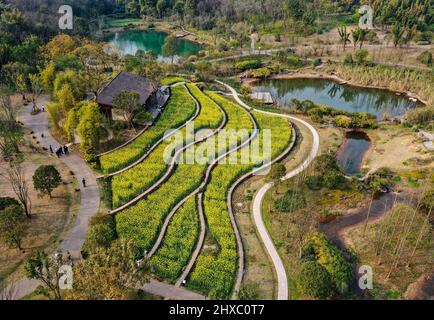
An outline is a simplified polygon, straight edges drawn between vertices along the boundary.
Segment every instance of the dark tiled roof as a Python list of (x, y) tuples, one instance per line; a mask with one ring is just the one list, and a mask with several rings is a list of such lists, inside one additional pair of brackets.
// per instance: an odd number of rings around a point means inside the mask
[(141, 104), (145, 104), (146, 102), (155, 90), (150, 80), (146, 78), (130, 74), (122, 71), (109, 83), (102, 89), (97, 98), (97, 103), (104, 105), (113, 106), (113, 98), (124, 91), (139, 93), (140, 97)]

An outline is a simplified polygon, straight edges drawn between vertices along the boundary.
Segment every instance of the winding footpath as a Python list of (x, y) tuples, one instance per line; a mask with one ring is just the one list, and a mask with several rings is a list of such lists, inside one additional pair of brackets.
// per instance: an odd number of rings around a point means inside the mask
[[(277, 277), (278, 285), (278, 300), (288, 300), (288, 279), (284, 265), (272, 240), (263, 221), (261, 209), (264, 197), (269, 190), (273, 187), (274, 183), (268, 183), (261, 188), (257, 193), (253, 201), (253, 213), (254, 219), (258, 232), (267, 251), (274, 265)], [(319, 152), (320, 141), (318, 133), (314, 127), (305, 121), (301, 119), (292, 116), (263, 111), (255, 109), (255, 112), (276, 116), (284, 117), (302, 125), (308, 128), (313, 137), (313, 144), (311, 148), (311, 151), (303, 163), (283, 177), (282, 181), (288, 180), (298, 175), (308, 167), (316, 157)], [(229, 90), (236, 101), (250, 111), (252, 108), (242, 101), (234, 88), (222, 82), (216, 81), (220, 84), (224, 86)]]
[[(61, 252), (69, 252), (74, 259), (80, 259), (81, 255), (80, 251), (85, 239), (88, 230), (91, 217), (98, 213), (100, 203), (100, 194), (96, 179), (92, 171), (81, 157), (73, 152), (68, 155), (60, 158), (76, 176), (79, 181), (80, 187), (80, 206), (74, 226), (70, 229), (60, 245)], [(37, 138), (41, 146), (49, 150), (50, 144), (54, 150), (61, 144), (53, 138), (48, 129), (48, 115), (46, 111), (33, 116), (31, 115), (32, 105), (25, 106), (18, 120), (22, 122), (24, 126), (33, 131), (33, 135)], [(24, 278), (13, 285), (14, 293), (13, 299), (19, 299), (35, 290), (40, 282)], [(39, 109), (48, 102), (48, 98), (44, 96), (37, 101)], [(84, 177), (86, 181), (86, 188), (82, 185), (81, 181)]]

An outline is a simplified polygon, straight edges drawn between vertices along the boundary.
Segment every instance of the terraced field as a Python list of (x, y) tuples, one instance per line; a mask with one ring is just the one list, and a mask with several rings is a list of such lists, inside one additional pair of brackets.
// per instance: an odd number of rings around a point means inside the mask
[[(204, 200), (204, 208), (210, 236), (212, 240), (209, 244), (210, 249), (203, 250), (197, 261), (188, 283), (189, 288), (207, 294), (211, 292), (214, 298), (228, 298), (231, 294), (238, 267), (238, 251), (236, 239), (227, 208), (227, 192), (231, 185), (241, 176), (262, 162), (262, 150), (257, 158), (252, 158), (250, 164), (220, 164), (213, 171), (210, 182), (206, 188)], [(254, 115), (262, 134), (256, 139), (262, 139), (264, 130), (267, 129), (271, 130), (271, 154), (272, 158), (277, 157), (289, 146), (291, 138), (291, 130), (286, 119), (257, 114)], [(226, 105), (232, 103), (212, 93), (211, 97), (221, 105)], [(242, 149), (237, 156), (241, 157)]]
[(183, 268), (188, 262), (197, 241), (199, 230), (199, 225), (197, 208), (196, 197), (192, 197), (179, 209), (170, 224), (160, 248), (150, 261), (151, 270), (156, 275), (173, 283), (179, 278)]
[[(180, 201), (201, 185), (202, 180), (208, 164), (180, 164), (168, 180), (164, 183), (153, 193), (135, 205), (117, 214), (116, 219), (117, 231), (120, 237), (128, 238), (134, 240), (137, 246), (141, 250), (150, 250), (152, 245), (158, 236), (160, 230), (165, 218), (176, 205)], [(246, 129), (245, 134), (249, 135), (253, 127), (247, 112), (237, 105), (233, 104), (222, 106), (227, 115), (228, 119), (225, 129), (237, 130), (242, 128)], [(223, 149), (227, 149), (227, 145), (219, 146), (219, 153)], [(187, 149), (182, 156), (186, 156), (191, 150)], [(238, 137), (244, 139), (247, 137)]]
[(181, 142), (177, 140), (175, 135), (161, 143), (144, 161), (137, 165), (113, 177), (112, 182), (113, 206), (115, 209), (126, 203), (142, 193), (155, 183), (165, 174), (168, 169), (169, 165), (164, 159), (164, 153), (173, 154), (173, 150), (177, 150), (190, 143), (194, 138), (194, 133), (204, 129), (216, 129), (223, 124), (224, 116), (220, 108), (194, 85), (189, 85), (188, 88), (193, 95), (199, 102), (201, 106), (201, 110), (194, 122), (194, 130), (187, 133), (187, 129), (183, 128), (180, 132), (182, 137)]
[(148, 146), (151, 146), (163, 137), (166, 131), (180, 126), (190, 119), (196, 113), (196, 106), (184, 86), (176, 86), (171, 89), (171, 97), (166, 107), (154, 125), (146, 131), (139, 137), (130, 144), (118, 150), (100, 157), (100, 166), (103, 173), (108, 174), (112, 173), (127, 167), (145, 155), (148, 150)]

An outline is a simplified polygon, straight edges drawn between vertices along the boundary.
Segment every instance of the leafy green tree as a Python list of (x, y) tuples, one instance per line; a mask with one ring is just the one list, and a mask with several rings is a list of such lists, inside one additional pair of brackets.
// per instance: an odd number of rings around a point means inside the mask
[(74, 135), (75, 137), (75, 131), (79, 123), (80, 119), (80, 109), (79, 107), (75, 107), (68, 111), (65, 122), (64, 127), (65, 132), (67, 137), (68, 142), (74, 142), (75, 140)]
[(184, 24), (184, 16), (185, 8), (185, 4), (184, 0), (177, 0), (174, 5), (173, 9), (176, 13), (182, 24), (183, 22)]
[(54, 166), (50, 165), (41, 165), (35, 172), (33, 176), (33, 180), (34, 188), (38, 191), (43, 195), (47, 195), (51, 198), (53, 190), (61, 185), (62, 179), (59, 172)]
[(34, 279), (43, 283), (43, 290), (40, 290), (47, 298), (58, 300), (62, 300), (62, 296), (60, 286), (60, 279), (63, 274), (61, 272), (61, 268), (66, 262), (62, 254), (59, 253), (51, 257), (43, 251), (37, 251), (26, 260), (24, 267), (24, 274), (30, 279)]
[(122, 110), (125, 120), (128, 124), (130, 128), (133, 127), (134, 129), (134, 121), (135, 116), (143, 110), (143, 106), (140, 100), (140, 94), (133, 92), (123, 91), (113, 98), (113, 104), (116, 109)]
[(369, 54), (370, 53), (366, 50), (357, 50), (354, 54), (354, 58), (357, 63), (359, 64), (363, 64), (365, 63), (367, 58)]
[(158, 13), (160, 18), (162, 18), (167, 8), (167, 0), (157, 0), (156, 7)]
[(21, 245), (22, 239), (25, 235), (28, 227), (25, 221), (25, 216), (22, 207), (16, 204), (13, 204), (0, 211), (0, 238), (6, 245), (13, 246), (20, 250), (22, 249)]
[(169, 35), (165, 40), (162, 49), (163, 54), (170, 57), (171, 59), (171, 64), (173, 65), (175, 56), (179, 46), (179, 43), (176, 37), (172, 35)]
[(50, 63), (40, 72), (41, 82), (44, 88), (47, 92), (53, 92), (54, 83), (56, 76), (56, 70), (54, 64)]
[(95, 151), (99, 145), (100, 141), (101, 119), (102, 118), (99, 107), (96, 103), (92, 102), (84, 102), (81, 108), (81, 112), (80, 121), (77, 127), (77, 132), (80, 138), (81, 142), (81, 146), (82, 150), (86, 153), (86, 157), (90, 159), (93, 158)]

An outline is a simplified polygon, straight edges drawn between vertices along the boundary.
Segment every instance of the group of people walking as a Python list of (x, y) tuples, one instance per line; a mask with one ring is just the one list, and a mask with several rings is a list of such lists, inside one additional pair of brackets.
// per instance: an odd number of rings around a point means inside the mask
[(49, 146), (51, 154), (55, 153), (59, 159), (62, 155), (68, 155), (69, 153), (69, 148), (65, 145), (58, 147), (55, 152), (50, 144), (50, 146)]

